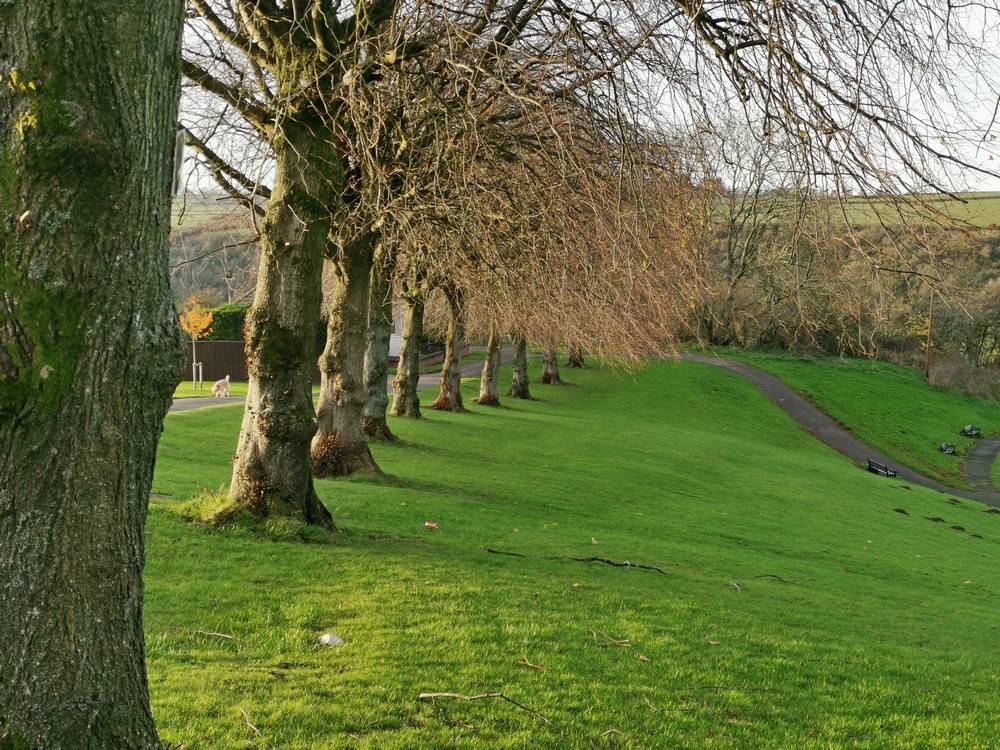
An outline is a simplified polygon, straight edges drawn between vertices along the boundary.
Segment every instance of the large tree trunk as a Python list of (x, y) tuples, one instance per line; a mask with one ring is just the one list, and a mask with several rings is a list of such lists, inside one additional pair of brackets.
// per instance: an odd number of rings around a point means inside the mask
[(399, 417), (420, 418), (420, 404), (418, 391), (420, 372), (421, 339), (423, 332), (423, 324), (425, 296), (419, 289), (406, 291), (403, 297), (404, 311), (403, 329), (399, 359), (393, 383), (393, 397), (392, 414)]
[(256, 516), (281, 515), (332, 528), (332, 518), (314, 491), (309, 447), (316, 428), (312, 397), (316, 331), (322, 298), (321, 281), (322, 265), (331, 225), (329, 208), (337, 198), (334, 191), (342, 177), (325, 141), (315, 138), (307, 124), (286, 120), (274, 144), (277, 157), (275, 183), (262, 227), (257, 289), (246, 323), (246, 352), (250, 379), (244, 417), (236, 453), (230, 493), (231, 512), (246, 508)]
[(526, 341), (523, 336), (517, 335), (512, 337), (515, 350), (513, 365), (512, 385), (508, 392), (507, 396), (518, 399), (531, 399), (527, 366), (527, 358)]
[(167, 240), (179, 80), (182, 3), (145, 0), (10, 0), (0, 3), (0, 363), (0, 748), (159, 749), (148, 698), (142, 614), (145, 519), (157, 443), (174, 388), (181, 378), (183, 348), (169, 286)]
[(438, 398), (430, 407), (437, 410), (459, 412), (465, 411), (461, 389), (461, 350), (464, 338), (464, 328), (462, 302), (459, 292), (447, 289), (446, 293), (449, 309), (449, 319), (447, 332), (445, 357), (440, 376), (440, 390)]
[(501, 361), (502, 339), (492, 330), (488, 340), (485, 360), (481, 377), (480, 392), (476, 402), (481, 405), (494, 406), (500, 405), (498, 380)]
[(572, 368), (581, 368), (585, 367), (585, 361), (582, 347), (578, 345), (571, 345), (569, 351), (566, 366)]
[(387, 424), (387, 411), (389, 403), (387, 384), (391, 336), (393, 331), (393, 301), (392, 290), (387, 270), (377, 263), (373, 269), (369, 305), (367, 345), (364, 364), (366, 399), (363, 421), (364, 432), (371, 438), (387, 441), (397, 441)]
[(559, 371), (558, 359), (558, 355), (554, 346), (550, 345), (545, 348), (543, 355), (543, 370), (540, 381), (543, 384), (561, 385), (562, 383)]
[(320, 477), (345, 476), (360, 472), (375, 472), (379, 470), (371, 453), (362, 427), (366, 398), (364, 375), (364, 363), (367, 340), (369, 295), (373, 260), (373, 239), (369, 241), (353, 243), (339, 254), (335, 261), (335, 283), (329, 310), (326, 347), (320, 359), (322, 380), (317, 411), (318, 428), (312, 443), (312, 460), (315, 474)]

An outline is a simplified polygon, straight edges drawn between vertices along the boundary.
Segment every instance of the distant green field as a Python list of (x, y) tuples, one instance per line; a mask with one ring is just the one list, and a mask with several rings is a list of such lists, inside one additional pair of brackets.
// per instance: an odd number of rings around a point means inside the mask
[(923, 196), (920, 201), (924, 204), (920, 210), (909, 207), (898, 208), (890, 202), (876, 200), (871, 202), (860, 198), (853, 198), (848, 201), (845, 207), (849, 223), (858, 226), (864, 226), (877, 223), (879, 214), (887, 224), (892, 224), (904, 219), (911, 220), (938, 212), (952, 221), (968, 224), (980, 228), (990, 228), (995, 225), (1000, 225), (1000, 192), (973, 192), (958, 194), (958, 200), (947, 196)]
[[(958, 434), (963, 425), (973, 423), (982, 428), (984, 435), (1000, 433), (1000, 402), (966, 396), (928, 385), (917, 370), (877, 361), (836, 357), (810, 358), (734, 350), (720, 350), (720, 354), (743, 360), (775, 375), (845, 426), (862, 441), (922, 473), (955, 487), (967, 488), (961, 469), (961, 457), (976, 442)], [(957, 456), (945, 455), (938, 450), (941, 441), (957, 445)]]

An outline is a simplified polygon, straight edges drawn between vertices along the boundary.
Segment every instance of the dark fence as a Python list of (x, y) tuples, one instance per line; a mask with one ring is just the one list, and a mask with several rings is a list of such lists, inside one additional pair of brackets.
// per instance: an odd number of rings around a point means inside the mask
[[(211, 384), (230, 375), (231, 381), (244, 382), (249, 380), (243, 343), (235, 341), (198, 341), (196, 349), (198, 361), (202, 363), (203, 380)], [(422, 353), (421, 365), (435, 364), (443, 360), (443, 353), (438, 345), (437, 351), (432, 350)], [(184, 380), (191, 378), (192, 353), (189, 341), (186, 348)], [(318, 364), (314, 369), (314, 383), (318, 384), (322, 381)]]
[[(229, 375), (232, 381), (245, 382), (249, 379), (243, 343), (234, 341), (198, 341), (196, 348), (198, 361), (202, 363), (203, 380), (209, 384), (222, 379)], [(185, 381), (191, 377), (192, 354), (190, 342), (188, 342), (185, 359)], [(320, 383), (320, 372), (318, 366), (314, 368), (314, 383)]]

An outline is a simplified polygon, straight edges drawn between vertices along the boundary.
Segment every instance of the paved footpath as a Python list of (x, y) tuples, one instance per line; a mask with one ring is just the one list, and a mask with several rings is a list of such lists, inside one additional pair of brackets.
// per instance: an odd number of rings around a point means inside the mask
[(738, 374), (753, 383), (760, 391), (792, 417), (806, 431), (865, 468), (869, 459), (891, 466), (896, 470), (900, 479), (944, 493), (977, 501), (1000, 508), (1000, 493), (992, 485), (990, 474), (993, 461), (1000, 449), (1000, 438), (980, 440), (967, 455), (963, 467), (969, 484), (974, 488), (970, 491), (955, 489), (919, 473), (863, 443), (845, 428), (796, 393), (777, 377), (744, 363), (713, 356), (690, 354), (681, 354), (680, 359), (716, 366)]
[[(175, 399), (170, 408), (171, 413), (182, 412), (227, 405), (244, 403), (244, 399), (241, 395), (227, 398), (196, 397)], [(428, 373), (420, 376), (418, 386), (418, 391), (424, 391), (436, 388), (439, 384), (439, 373)], [(480, 359), (462, 365), (462, 378), (480, 376), (484, 364)], [(508, 348), (503, 351), (501, 361), (505, 364), (512, 361), (514, 353), (512, 348)], [(391, 394), (391, 376), (387, 384), (387, 389)]]

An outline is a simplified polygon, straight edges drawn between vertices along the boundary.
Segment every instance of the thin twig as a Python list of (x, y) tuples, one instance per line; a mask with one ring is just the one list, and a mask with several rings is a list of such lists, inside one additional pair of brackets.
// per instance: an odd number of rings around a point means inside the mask
[(235, 640), (235, 636), (233, 635), (222, 633), (206, 631), (199, 630), (195, 633), (207, 636)]
[(267, 740), (257, 727), (251, 722), (247, 713), (244, 709), (240, 708), (240, 710), (245, 720), (247, 728), (248, 727), (259, 737), (267, 743)]
[(516, 663), (536, 670), (542, 672), (546, 672), (550, 670), (546, 667), (532, 663), (525, 658), (523, 658)]
[(419, 694), (418, 700), (451, 699), (469, 702), (495, 698), (503, 700), (521, 709), (534, 715), (543, 721), (547, 725), (555, 727), (557, 725), (543, 714), (536, 710), (513, 699), (501, 692), (493, 692), (474, 695), (467, 695), (449, 692), (427, 692)]
[(600, 636), (607, 640), (612, 645), (629, 648), (632, 646), (629, 639), (616, 639), (597, 629), (592, 629), (592, 633), (595, 641), (597, 641), (599, 636)]

